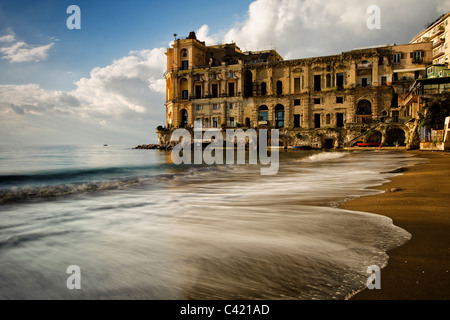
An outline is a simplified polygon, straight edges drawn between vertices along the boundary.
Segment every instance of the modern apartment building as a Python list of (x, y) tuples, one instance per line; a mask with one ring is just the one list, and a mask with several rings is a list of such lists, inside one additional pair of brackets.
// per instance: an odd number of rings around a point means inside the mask
[(431, 24), (424, 30), (414, 37), (411, 43), (432, 42), (432, 51), (433, 59), (432, 64), (437, 65), (442, 65), (450, 63), (450, 45), (449, 47), (450, 40), (449, 35), (450, 27), (449, 23), (450, 19), (450, 12), (443, 15), (437, 20)]

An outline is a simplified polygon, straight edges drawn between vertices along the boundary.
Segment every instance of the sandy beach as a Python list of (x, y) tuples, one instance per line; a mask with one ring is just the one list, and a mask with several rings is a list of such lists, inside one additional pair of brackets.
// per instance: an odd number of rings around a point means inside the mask
[(395, 224), (412, 234), (412, 239), (404, 245), (389, 252), (389, 265), (381, 272), (381, 290), (365, 290), (353, 297), (354, 300), (450, 300), (450, 214), (449, 210), (450, 188), (450, 154), (441, 152), (428, 152), (412, 151), (419, 157), (428, 161), (406, 169), (405, 173), (396, 177), (389, 183), (377, 188), (386, 192), (383, 194), (355, 199), (342, 205), (343, 209), (369, 212), (383, 215), (392, 218)]

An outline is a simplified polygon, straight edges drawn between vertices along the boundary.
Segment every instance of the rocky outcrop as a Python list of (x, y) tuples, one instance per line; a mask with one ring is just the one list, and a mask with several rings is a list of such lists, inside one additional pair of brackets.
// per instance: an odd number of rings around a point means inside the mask
[(173, 148), (173, 146), (171, 145), (163, 145), (155, 144), (151, 144), (149, 145), (140, 145), (134, 148), (134, 149), (149, 150), (172, 150)]

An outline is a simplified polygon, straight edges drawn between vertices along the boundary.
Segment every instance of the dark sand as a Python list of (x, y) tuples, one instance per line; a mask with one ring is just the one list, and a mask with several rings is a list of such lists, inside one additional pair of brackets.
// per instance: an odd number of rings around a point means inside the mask
[(450, 154), (441, 152), (427, 152), (413, 151), (421, 158), (428, 159), (427, 163), (420, 164), (408, 168), (404, 174), (396, 177), (389, 183), (375, 189), (387, 191), (379, 195), (359, 198), (348, 202), (342, 205), (343, 209), (368, 212), (379, 214), (393, 218), (394, 224), (412, 233), (412, 239), (404, 245), (388, 252), (389, 258), (388, 266), (381, 271), (381, 290), (365, 290), (353, 297), (352, 300), (450, 300)]

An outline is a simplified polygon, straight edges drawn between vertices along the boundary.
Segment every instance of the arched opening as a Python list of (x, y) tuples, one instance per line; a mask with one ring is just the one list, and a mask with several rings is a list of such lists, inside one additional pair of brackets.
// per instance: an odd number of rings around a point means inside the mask
[(267, 94), (267, 84), (264, 82), (262, 82), (261, 85), (261, 95), (264, 96)]
[(393, 128), (387, 131), (387, 136), (386, 141), (389, 146), (405, 146), (405, 142), (406, 138), (405, 131), (399, 128)]
[(382, 141), (382, 136), (381, 132), (377, 131), (369, 135), (366, 140), (367, 140), (367, 143), (381, 143)]
[(278, 130), (278, 128), (283, 128), (285, 123), (285, 109), (283, 105), (277, 105), (275, 109), (275, 126)]
[(253, 95), (253, 75), (251, 71), (250, 70), (246, 70), (244, 74), (244, 96), (247, 97), (252, 97)]
[(276, 85), (277, 87), (277, 95), (282, 95), (283, 91), (283, 86), (282, 81), (278, 80)]
[(181, 49), (181, 69), (184, 70), (188, 70), (189, 68), (188, 51), (187, 49), (183, 49), (182, 51)]
[(359, 124), (370, 123), (372, 122), (372, 111), (371, 102), (367, 100), (362, 100), (358, 103), (356, 112), (357, 116), (357, 121)]
[(260, 106), (258, 110), (258, 121), (261, 122), (268, 121), (269, 119), (269, 114), (268, 110), (269, 110), (267, 106), (263, 105), (264, 106)]
[(186, 78), (182, 78), (180, 81), (180, 85), (179, 86), (180, 90), (179, 94), (181, 97), (181, 98), (185, 100), (188, 99), (189, 95), (189, 83), (187, 79)]
[(180, 122), (180, 126), (181, 128), (185, 128), (188, 124), (188, 111), (186, 109), (182, 109), (180, 112), (180, 117), (181, 121)]
[(247, 117), (245, 120), (245, 125), (248, 129), (249, 128), (251, 127), (251, 123), (250, 118)]

